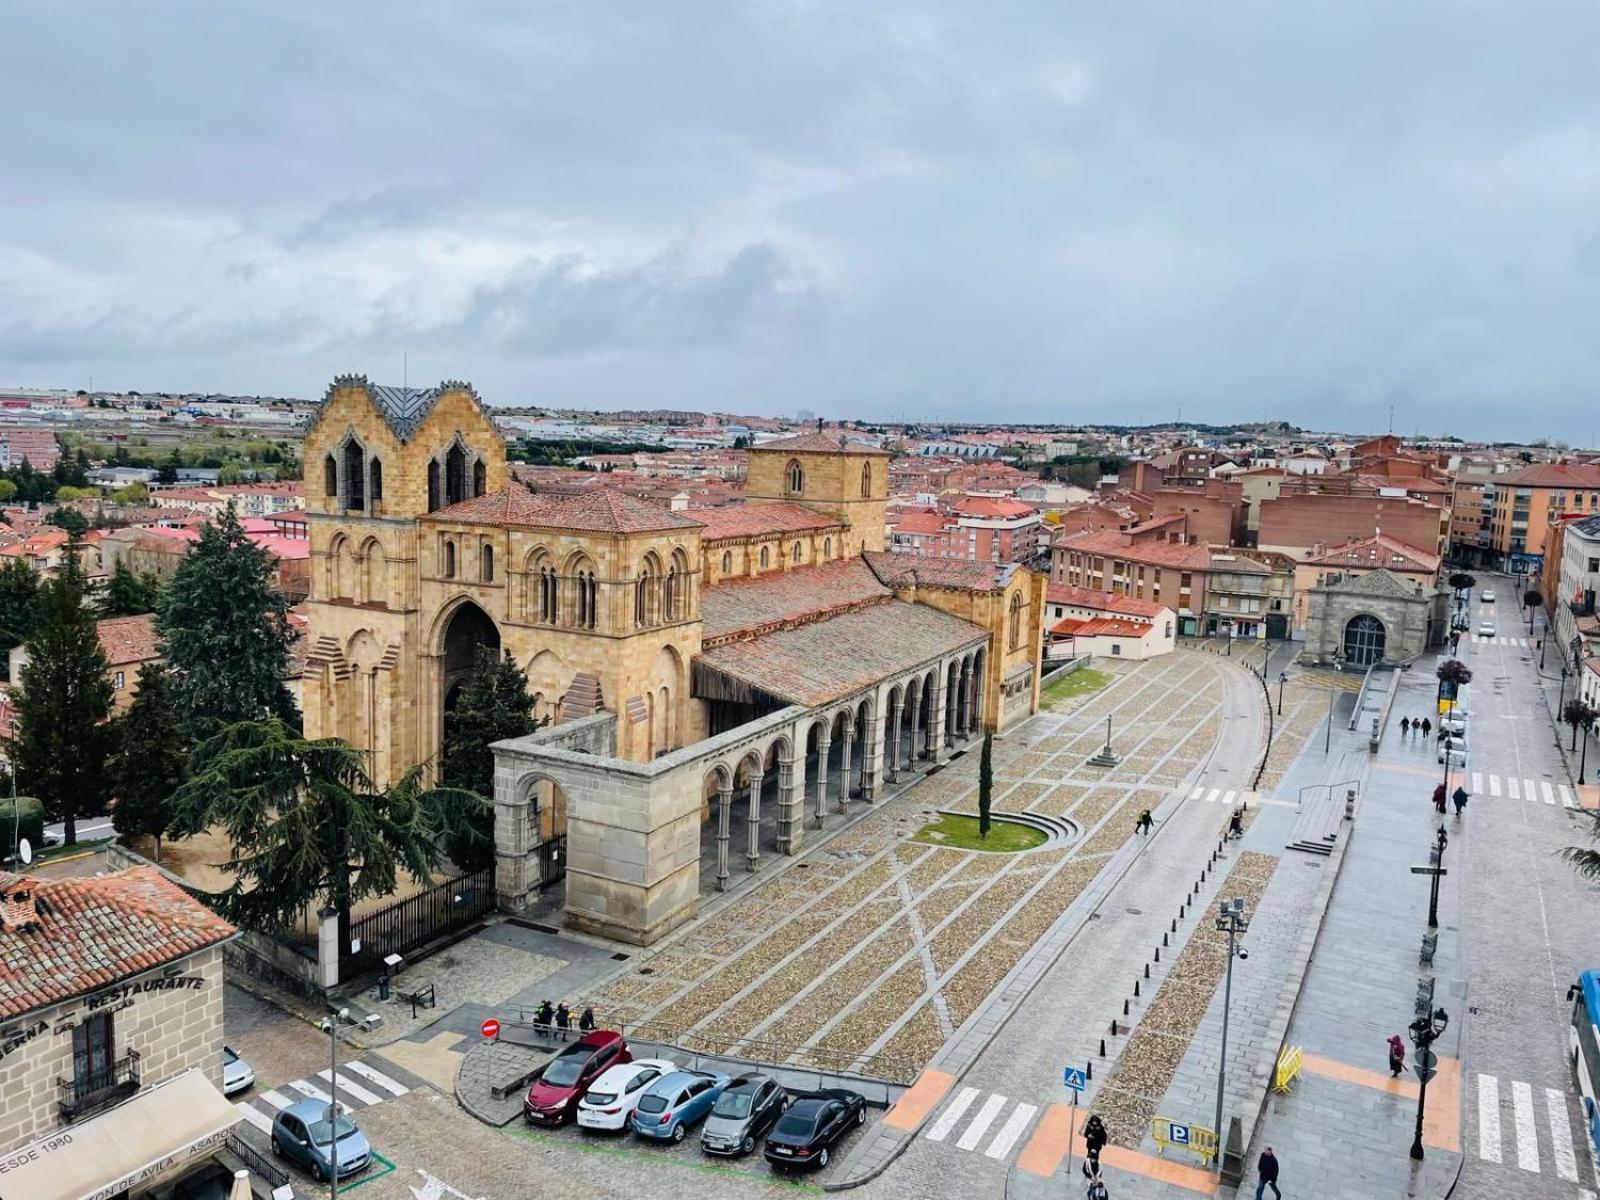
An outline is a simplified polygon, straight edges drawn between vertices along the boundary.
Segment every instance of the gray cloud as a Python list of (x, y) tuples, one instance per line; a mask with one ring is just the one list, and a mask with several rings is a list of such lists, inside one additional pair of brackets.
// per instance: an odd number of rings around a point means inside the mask
[(1553, 434), (1583, 441), (1600, 357), (1600, 106), (1591, 58), (1600, 12), (1569, 0), (1529, 13), (1489, 3), (1097, 7), (793, 0), (655, 5), (556, 0), (396, 12), (392, 6), (241, 3), (200, 16), (190, 4), (62, 6), (35, 0), (8, 11), (8, 114), (0, 144), (0, 381), (317, 393), (336, 369), (389, 377), (409, 353), (413, 377), (468, 376), (499, 403), (671, 405), (1040, 420), (1282, 417), (1308, 425), (1397, 426), (1509, 437)]

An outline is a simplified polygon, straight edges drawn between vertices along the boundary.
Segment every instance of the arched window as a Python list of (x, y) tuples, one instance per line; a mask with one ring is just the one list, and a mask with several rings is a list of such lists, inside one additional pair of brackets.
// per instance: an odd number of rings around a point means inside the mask
[(325, 477), (325, 496), (334, 497), (338, 496), (338, 475), (337, 462), (333, 454), (328, 454), (325, 459), (324, 467)]
[(1022, 641), (1022, 623), (1024, 603), (1021, 592), (1013, 593), (1010, 603), (1009, 638), (1009, 649), (1014, 650), (1020, 648)]
[(466, 463), (465, 452), (458, 443), (450, 447), (445, 456), (445, 505), (453, 505), (467, 498), (466, 489)]
[(767, 547), (761, 547), (759, 555), (759, 565), (761, 569), (766, 569), (769, 564), (769, 553)]
[(864, 500), (870, 498), (872, 494), (872, 474), (870, 462), (863, 464), (861, 476), (861, 496)]
[(474, 497), (484, 495), (486, 488), (486, 468), (483, 460), (478, 460), (473, 467), (473, 493)]
[(597, 589), (594, 571), (581, 572), (579, 577), (580, 591), (580, 623), (584, 628), (595, 629), (597, 624)]
[(541, 558), (533, 582), (537, 589), (536, 612), (538, 621), (544, 623), (552, 623), (556, 622), (558, 597), (556, 572), (547, 560)]
[(494, 581), (494, 551), (491, 544), (483, 544), (480, 554), (481, 560), (481, 581), (486, 583)]
[(443, 574), (445, 578), (454, 578), (456, 574), (456, 547), (454, 541), (446, 541), (444, 545), (444, 555)]
[(804, 491), (804, 472), (798, 460), (790, 460), (786, 468), (787, 490), (792, 494), (798, 494)]
[(343, 452), (343, 507), (352, 511), (362, 511), (365, 506), (364, 463), (365, 455), (363, 447), (352, 439), (346, 443)]
[(427, 469), (427, 486), (428, 490), (427, 511), (432, 512), (440, 508), (441, 492), (440, 465), (437, 460), (430, 460)]
[(636, 627), (641, 628), (648, 624), (648, 596), (650, 581), (648, 574), (641, 574), (636, 581), (635, 588), (635, 612), (634, 617)]
[(382, 463), (380, 459), (374, 456), (370, 461), (369, 480), (369, 487), (371, 499), (377, 501), (383, 499)]
[(732, 573), (732, 556), (731, 551), (724, 551), (722, 558), (722, 572), (725, 576)]
[(824, 559), (831, 559), (831, 537), (829, 538), (825, 538), (823, 545), (823, 555)]
[(679, 580), (677, 564), (673, 564), (668, 570), (663, 585), (663, 611), (664, 619), (668, 621), (678, 620), (679, 615), (678, 609), (679, 595)]
[(798, 565), (801, 561), (802, 549), (801, 542), (797, 541), (792, 544), (791, 551), (791, 564)]

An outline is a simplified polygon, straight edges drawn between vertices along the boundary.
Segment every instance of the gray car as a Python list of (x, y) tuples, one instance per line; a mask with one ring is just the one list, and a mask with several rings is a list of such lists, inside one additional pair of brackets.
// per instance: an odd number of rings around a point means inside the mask
[(772, 1128), (787, 1106), (787, 1094), (775, 1080), (764, 1074), (754, 1073), (735, 1078), (722, 1092), (703, 1126), (701, 1138), (702, 1148), (709, 1154), (734, 1156), (751, 1153), (760, 1139)]

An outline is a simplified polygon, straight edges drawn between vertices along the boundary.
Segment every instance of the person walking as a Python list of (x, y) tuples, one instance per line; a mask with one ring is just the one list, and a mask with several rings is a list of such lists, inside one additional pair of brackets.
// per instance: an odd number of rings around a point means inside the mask
[(596, 1024), (592, 1006), (585, 1006), (580, 1015), (579, 1022), (579, 1030), (585, 1032), (593, 1031)]
[(1149, 834), (1153, 824), (1153, 820), (1151, 812), (1148, 808), (1142, 811), (1136, 822), (1136, 832), (1145, 835)]
[(1255, 1200), (1262, 1200), (1265, 1188), (1270, 1187), (1277, 1200), (1282, 1200), (1282, 1195), (1277, 1182), (1279, 1174), (1279, 1165), (1272, 1148), (1268, 1146), (1263, 1151), (1258, 1160), (1258, 1185), (1256, 1191)]
[(1393, 1077), (1398, 1077), (1404, 1068), (1405, 1060), (1405, 1044), (1399, 1034), (1392, 1034), (1387, 1043), (1388, 1049), (1389, 1067)]
[(1109, 1200), (1109, 1193), (1104, 1182), (1097, 1177), (1090, 1182), (1086, 1192), (1086, 1200)]
[(1463, 786), (1458, 786), (1452, 796), (1456, 816), (1460, 819), (1469, 798), (1469, 795)]
[(557, 1006), (555, 1014), (555, 1023), (558, 1028), (564, 1030), (570, 1029), (571, 1020), (570, 1011), (565, 1002), (561, 1002)]
[(1436, 811), (1441, 814), (1447, 813), (1447, 798), (1445, 785), (1441, 783), (1435, 786), (1433, 797), (1433, 801)]
[(1408, 737), (1411, 729), (1411, 723), (1408, 717), (1402, 716), (1400, 726), (1403, 737)]
[(549, 1027), (553, 1022), (553, 1009), (551, 1003), (546, 999), (541, 1002), (535, 1013), (534, 1020), (535, 1025)]
[(1431, 735), (1432, 723), (1429, 718), (1424, 717), (1421, 725), (1423, 738), (1426, 739)]
[(1108, 1139), (1107, 1130), (1098, 1114), (1092, 1114), (1085, 1123), (1083, 1130), (1083, 1136), (1086, 1148), (1086, 1156), (1082, 1169), (1084, 1176), (1092, 1180), (1098, 1180), (1100, 1175), (1100, 1155)]

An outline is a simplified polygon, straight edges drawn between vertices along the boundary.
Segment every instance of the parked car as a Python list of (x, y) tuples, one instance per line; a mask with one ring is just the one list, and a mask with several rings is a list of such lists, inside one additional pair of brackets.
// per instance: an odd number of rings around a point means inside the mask
[(1436, 759), (1440, 763), (1445, 763), (1448, 755), (1449, 764), (1453, 766), (1465, 766), (1467, 761), (1467, 743), (1464, 735), (1446, 737), (1440, 741)]
[(764, 1074), (754, 1073), (733, 1079), (717, 1099), (702, 1129), (701, 1144), (706, 1153), (731, 1156), (750, 1153), (781, 1116), (787, 1106), (787, 1094), (777, 1081)]
[(1492, 637), (1496, 636), (1496, 627), (1494, 622), (1490, 620), (1484, 620), (1479, 623), (1478, 633), (1480, 637)]
[(330, 1128), (329, 1103), (312, 1098), (304, 1098), (278, 1112), (273, 1122), (270, 1138), (273, 1153), (289, 1159), (309, 1171), (318, 1181), (327, 1180), (332, 1172), (342, 1178), (365, 1169), (370, 1164), (371, 1150), (367, 1138), (346, 1114), (340, 1113)]
[(1444, 733), (1465, 738), (1468, 713), (1462, 709), (1455, 709), (1440, 716), (1438, 726)]
[(658, 1079), (645, 1091), (630, 1119), (631, 1129), (639, 1136), (659, 1140), (683, 1141), (689, 1127), (708, 1116), (730, 1078), (721, 1072), (702, 1072), (679, 1070)]
[(626, 1128), (629, 1118), (650, 1084), (665, 1074), (678, 1071), (677, 1064), (665, 1059), (642, 1059), (610, 1067), (595, 1080), (578, 1104), (576, 1115), (578, 1126), (587, 1129), (620, 1131)]
[(531, 1124), (559, 1126), (572, 1120), (581, 1097), (608, 1068), (631, 1062), (632, 1056), (621, 1033), (601, 1030), (588, 1033), (567, 1046), (548, 1063), (537, 1080), (533, 1082), (524, 1100), (524, 1119)]
[(1481, 601), (1486, 604), (1494, 604), (1496, 597), (1493, 589), (1485, 588), (1480, 594)]
[(252, 1086), (255, 1081), (253, 1070), (248, 1062), (243, 1059), (230, 1047), (224, 1045), (222, 1074), (224, 1095), (231, 1096)]
[(825, 1167), (830, 1159), (831, 1151), (848, 1131), (862, 1124), (865, 1118), (865, 1102), (860, 1094), (844, 1089), (823, 1089), (795, 1097), (766, 1140), (763, 1156), (776, 1168), (791, 1168), (807, 1166)]

